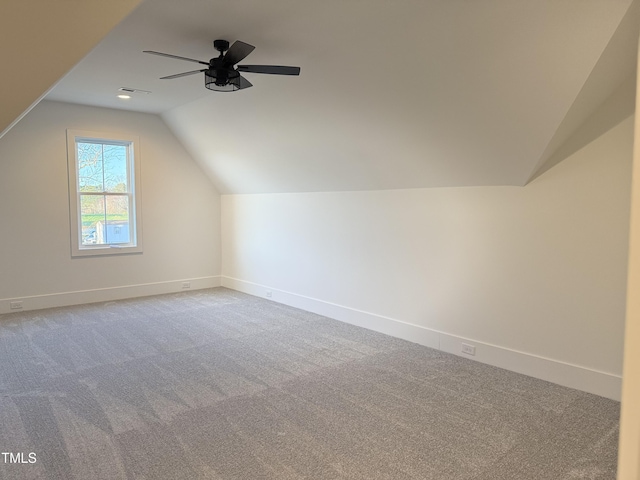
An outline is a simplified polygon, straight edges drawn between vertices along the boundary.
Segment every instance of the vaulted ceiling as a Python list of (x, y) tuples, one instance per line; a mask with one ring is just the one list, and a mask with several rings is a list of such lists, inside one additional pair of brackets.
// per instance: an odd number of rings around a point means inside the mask
[[(595, 126), (583, 131), (595, 112), (607, 110), (606, 123), (618, 121), (632, 113), (639, 20), (638, 3), (631, 0), (342, 0), (309, 1), (291, 0), (146, 0), (107, 35), (46, 97), (53, 100), (147, 112), (161, 116), (222, 193), (297, 192), (481, 185), (522, 185), (579, 147)], [(205, 60), (217, 55), (211, 42), (218, 38), (248, 42), (257, 48), (243, 63), (301, 66), (301, 77), (244, 74), (255, 86), (229, 94), (205, 90), (202, 74), (164, 81), (158, 77), (195, 69), (194, 63), (144, 54), (145, 49)], [(115, 97), (120, 86), (149, 91), (123, 102)]]
[(112, 0), (108, 2), (90, 1), (70, 1), (30, 0), (23, 2), (0, 1), (0, 55), (3, 65), (3, 70), (0, 93), (0, 138), (49, 91), (51, 87), (94, 47), (107, 33), (139, 4), (141, 0)]

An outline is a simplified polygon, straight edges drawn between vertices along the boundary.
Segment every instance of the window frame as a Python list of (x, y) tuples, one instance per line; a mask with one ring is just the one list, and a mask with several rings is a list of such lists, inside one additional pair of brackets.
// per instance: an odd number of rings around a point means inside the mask
[[(67, 129), (67, 155), (70, 223), (71, 257), (77, 257), (142, 253), (141, 188), (139, 137), (126, 133), (109, 133)], [(127, 176), (128, 182), (126, 195), (129, 199), (129, 222), (132, 241), (126, 244), (90, 244), (86, 245), (82, 243), (81, 196), (86, 195), (109, 195), (109, 192), (84, 193), (79, 191), (78, 160), (78, 151), (77, 144), (83, 142), (101, 144), (122, 145), (127, 147)], [(124, 196), (120, 193), (112, 193), (113, 195)]]

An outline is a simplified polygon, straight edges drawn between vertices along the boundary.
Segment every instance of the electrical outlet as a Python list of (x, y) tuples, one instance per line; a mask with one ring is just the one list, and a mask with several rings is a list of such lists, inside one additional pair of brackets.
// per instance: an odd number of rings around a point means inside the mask
[(23, 308), (23, 302), (21, 301), (11, 301), (10, 304), (10, 309), (13, 310), (19, 310)]
[(266, 292), (266, 297), (268, 298), (272, 298), (272, 291), (268, 290)]
[(183, 282), (182, 285), (182, 289), (190, 289), (191, 287), (191, 283), (189, 282)]
[(462, 353), (470, 355), (475, 356), (475, 346), (470, 345), (468, 344), (462, 343), (462, 347), (461, 349)]

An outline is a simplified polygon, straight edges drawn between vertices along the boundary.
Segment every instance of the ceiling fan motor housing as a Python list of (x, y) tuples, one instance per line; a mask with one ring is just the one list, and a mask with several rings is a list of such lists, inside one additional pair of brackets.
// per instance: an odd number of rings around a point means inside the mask
[(214, 43), (214, 48), (218, 51), (222, 53), (228, 50), (229, 48), (229, 42), (225, 40), (219, 39), (218, 40), (214, 40), (213, 45)]

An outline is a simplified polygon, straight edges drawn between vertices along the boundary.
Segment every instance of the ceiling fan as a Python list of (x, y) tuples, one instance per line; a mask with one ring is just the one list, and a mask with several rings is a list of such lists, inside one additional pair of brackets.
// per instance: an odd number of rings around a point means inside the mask
[(243, 72), (281, 75), (300, 75), (300, 67), (265, 65), (235, 65), (251, 53), (256, 47), (241, 41), (235, 41), (230, 48), (228, 40), (214, 40), (214, 48), (220, 52), (219, 56), (211, 59), (207, 62), (190, 58), (153, 51), (143, 51), (146, 53), (198, 63), (207, 66), (207, 68), (161, 77), (161, 79), (172, 79), (204, 72), (206, 88), (217, 91), (233, 91), (248, 88), (253, 85), (239, 73)]

